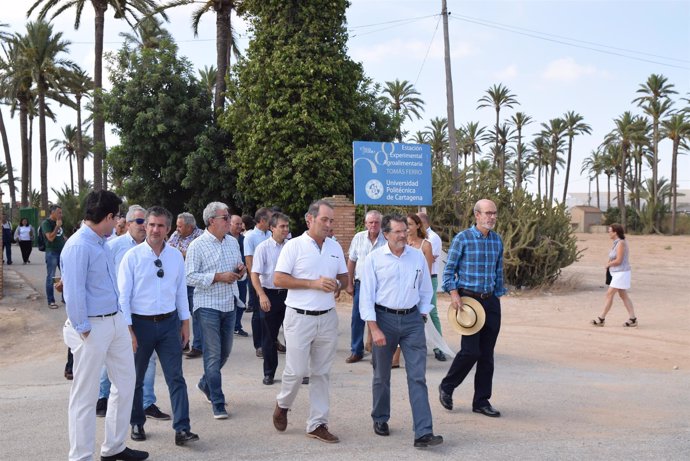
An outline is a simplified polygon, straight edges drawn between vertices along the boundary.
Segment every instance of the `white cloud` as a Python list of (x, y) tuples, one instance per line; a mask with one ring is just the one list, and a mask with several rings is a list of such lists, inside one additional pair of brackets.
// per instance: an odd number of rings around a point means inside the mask
[(542, 74), (542, 78), (546, 80), (565, 82), (573, 82), (585, 77), (597, 76), (608, 77), (607, 73), (598, 69), (592, 65), (580, 65), (572, 57), (567, 57), (551, 61)]
[(513, 80), (518, 74), (518, 70), (516, 64), (512, 64), (507, 67), (498, 71), (493, 74), (494, 79), (500, 81), (506, 81)]

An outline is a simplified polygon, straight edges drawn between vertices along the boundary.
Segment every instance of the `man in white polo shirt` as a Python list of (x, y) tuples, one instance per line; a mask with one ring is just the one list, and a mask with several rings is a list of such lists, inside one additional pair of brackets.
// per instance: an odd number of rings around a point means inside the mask
[(340, 439), (328, 431), (329, 399), (329, 378), (337, 347), (338, 319), (335, 309), (335, 301), (348, 279), (347, 269), (342, 247), (335, 241), (326, 237), (333, 224), (334, 212), (332, 205), (322, 199), (311, 204), (306, 216), (308, 231), (286, 243), (277, 261), (273, 282), (278, 288), (288, 288), (286, 315), (283, 321), (287, 351), (281, 386), (273, 416), (274, 425), (278, 431), (285, 431), (287, 426), (287, 412), (294, 402), (303, 377), (310, 373), (310, 413), (306, 428), (307, 436), (329, 443), (337, 443)]

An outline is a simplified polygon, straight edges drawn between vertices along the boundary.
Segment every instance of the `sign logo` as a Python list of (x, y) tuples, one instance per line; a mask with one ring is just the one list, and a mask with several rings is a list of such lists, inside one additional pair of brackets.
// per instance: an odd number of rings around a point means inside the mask
[(379, 180), (375, 179), (371, 179), (366, 183), (365, 188), (366, 195), (373, 200), (378, 200), (383, 196), (384, 192), (384, 186)]

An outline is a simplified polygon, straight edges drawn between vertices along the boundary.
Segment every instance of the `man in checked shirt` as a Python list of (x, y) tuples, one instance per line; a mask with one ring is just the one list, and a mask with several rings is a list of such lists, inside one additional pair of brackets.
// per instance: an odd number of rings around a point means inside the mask
[(481, 330), (473, 335), (462, 336), (461, 349), (454, 359), (448, 372), (439, 385), (439, 398), (442, 406), (448, 410), (453, 410), (452, 393), (459, 386), (476, 363), (473, 411), (490, 417), (500, 417), (500, 412), (491, 406), (489, 400), (492, 394), (492, 381), (494, 369), (494, 349), (500, 328), (501, 318), (501, 309), (499, 297), (505, 294), (503, 271), (503, 244), (500, 236), (492, 230), (495, 226), (497, 217), (497, 207), (493, 201), (484, 198), (475, 203), (474, 210), (476, 225), (457, 234), (454, 238), (448, 253), (448, 258), (443, 275), (443, 289), (451, 294), (451, 304), (449, 308), (456, 309), (462, 308), (461, 296), (469, 296), (480, 302), (486, 313), (485, 323)]

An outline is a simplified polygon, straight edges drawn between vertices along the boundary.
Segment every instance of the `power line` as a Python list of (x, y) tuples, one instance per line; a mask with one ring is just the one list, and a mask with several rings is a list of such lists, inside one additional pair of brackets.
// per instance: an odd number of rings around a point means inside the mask
[(414, 86), (416, 86), (427, 59), (428, 56), (436, 35), (441, 18), (441, 15), (439, 15), (436, 25), (435, 29), (425, 55), (417, 76), (414, 83)]

